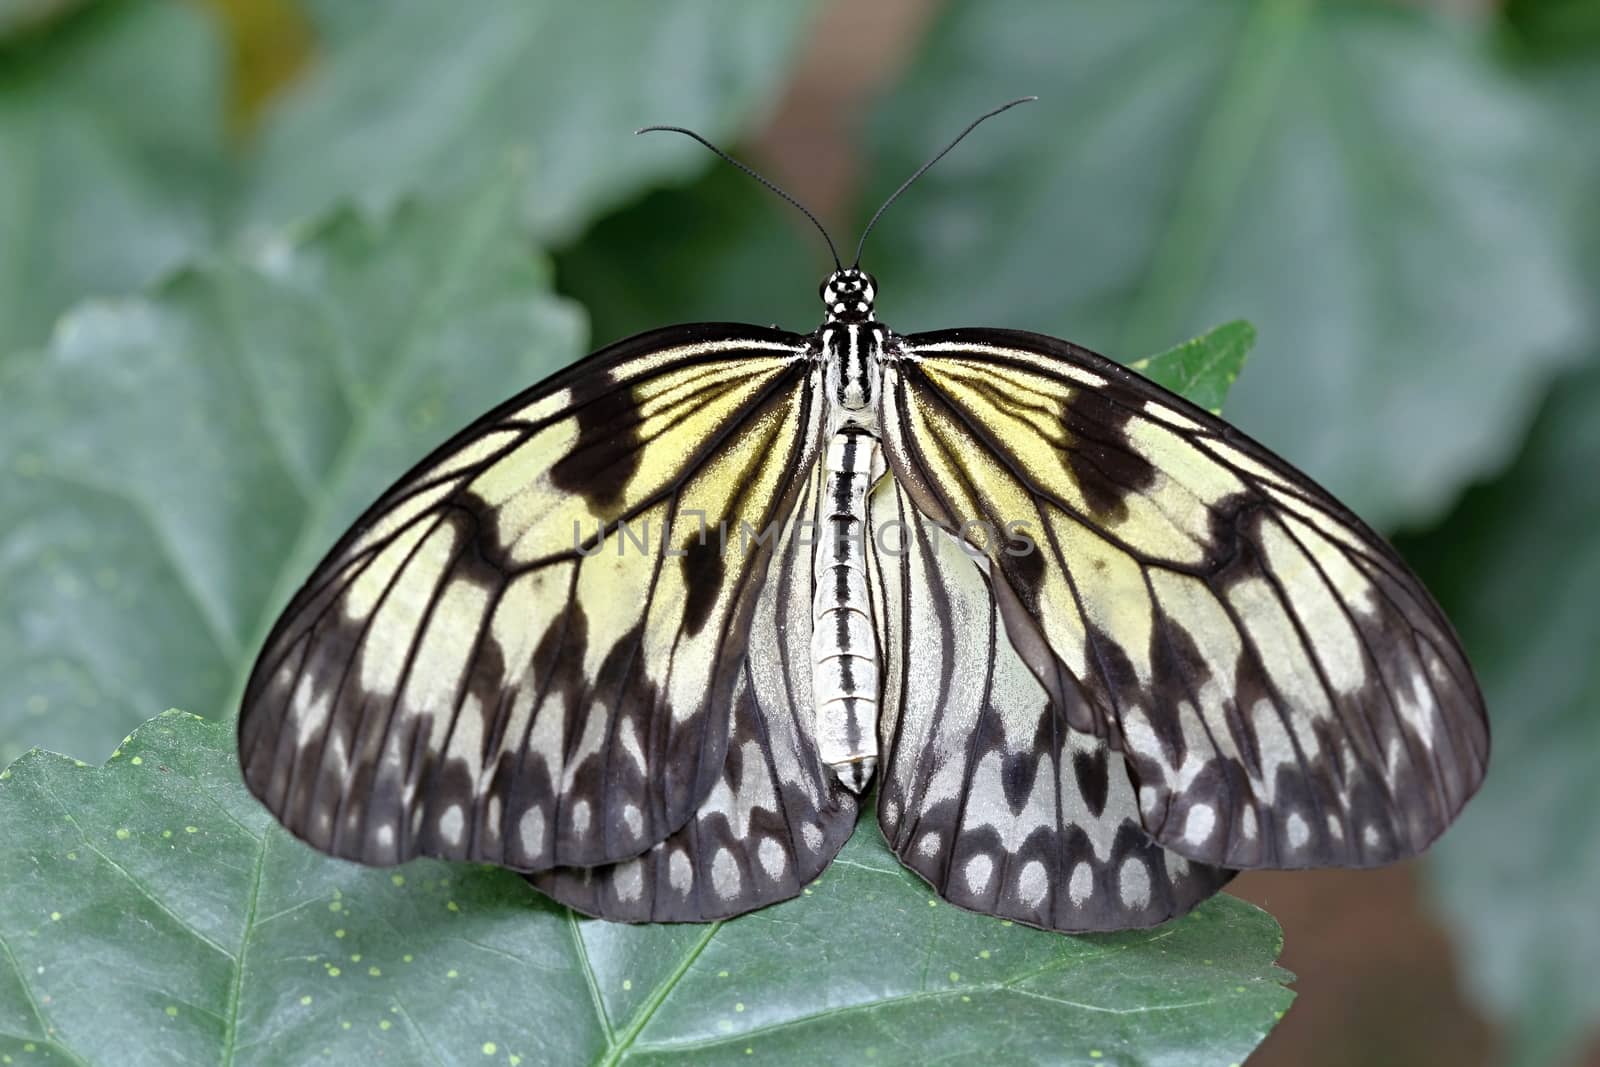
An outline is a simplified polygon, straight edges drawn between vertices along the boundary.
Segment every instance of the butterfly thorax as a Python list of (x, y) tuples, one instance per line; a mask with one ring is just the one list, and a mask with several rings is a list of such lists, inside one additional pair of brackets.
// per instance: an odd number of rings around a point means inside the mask
[(885, 325), (874, 321), (873, 308), (875, 285), (870, 275), (855, 268), (836, 271), (822, 284), (821, 294), (828, 318), (817, 334), (820, 358), (825, 362), (825, 392), (831, 407), (831, 430), (851, 425), (877, 433), (877, 413), (882, 373), (882, 357), (889, 332)]

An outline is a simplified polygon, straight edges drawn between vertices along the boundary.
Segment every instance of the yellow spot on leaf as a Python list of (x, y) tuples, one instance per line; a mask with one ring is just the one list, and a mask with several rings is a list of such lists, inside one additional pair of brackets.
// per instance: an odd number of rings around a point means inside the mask
[(447, 973), (446, 977), (450, 979), (454, 979), (459, 977), (459, 972), (455, 969), (450, 969)]
[(376, 966), (370, 966), (368, 972), (369, 976), (373, 977), (377, 977), (381, 976), (381, 970)]
[(410, 963), (414, 961), (414, 956), (410, 953), (403, 955), (402, 959), (404, 963)]
[(330, 977), (339, 977), (342, 973), (341, 969), (336, 966), (329, 966), (326, 971)]
[(186, 833), (193, 834), (198, 833), (198, 828), (192, 825), (188, 825), (184, 828)]
[(142, 756), (134, 756), (131, 761), (132, 765), (139, 766), (143, 764)]
[(628, 991), (632, 989), (632, 983), (631, 979), (624, 979), (622, 985), (623, 991)]
[(60, 911), (53, 911), (50, 915), (51, 921), (59, 921), (62, 917)]
[(392, 1021), (385, 1019), (379, 1022), (379, 1026), (380, 1030), (387, 1031), (392, 1028)]
[(959, 973), (955, 971), (951, 971), (948, 975), (948, 980), (952, 983), (958, 982), (960, 979)]
[(126, 840), (131, 836), (130, 831), (126, 828), (120, 828), (116, 830), (115, 835), (118, 840)]
[(983, 959), (987, 959), (991, 958), (991, 951), (987, 949), (983, 949), (985, 950), (980, 950), (979, 957)]
[(342, 911), (342, 904), (336, 900), (329, 904), (329, 910), (336, 913)]
[(391, 882), (397, 887), (403, 886), (405, 882), (404, 876), (400, 874), (395, 874), (391, 876)]
[(447, 909), (452, 912), (459, 912), (459, 906), (454, 900), (447, 902)]
[(736, 1013), (742, 1013), (746, 1007), (744, 1003), (740, 1002), (735, 1004), (734, 1009)]
[(179, 1014), (179, 1010), (176, 1006), (170, 1005), (165, 1008), (165, 1013), (170, 1017), (175, 1017)]
[(346, 931), (341, 928), (334, 931), (334, 936), (339, 939), (343, 939), (346, 935)]
[(497, 1052), (497, 1045), (493, 1042), (485, 1042), (481, 1047), (482, 1053), (487, 1056), (494, 1056)]

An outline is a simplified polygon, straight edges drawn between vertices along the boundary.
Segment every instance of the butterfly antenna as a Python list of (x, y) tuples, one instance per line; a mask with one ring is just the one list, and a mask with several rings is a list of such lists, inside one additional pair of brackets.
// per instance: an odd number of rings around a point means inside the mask
[(888, 207), (917, 180), (955, 147), (980, 124), (1018, 105), (1038, 100), (1037, 96), (1026, 96), (1008, 102), (980, 116), (973, 121), (940, 151), (921, 166), (892, 193), (877, 210), (865, 228), (858, 242), (853, 269), (859, 267), (863, 247), (866, 239)]
[(817, 229), (826, 242), (837, 271), (842, 265), (833, 241), (817, 217), (794, 197), (749, 166), (731, 156), (699, 134), (687, 128), (665, 125), (652, 125), (636, 130), (636, 134), (659, 131), (679, 133), (695, 140), (725, 161), (748, 175), (803, 213)]

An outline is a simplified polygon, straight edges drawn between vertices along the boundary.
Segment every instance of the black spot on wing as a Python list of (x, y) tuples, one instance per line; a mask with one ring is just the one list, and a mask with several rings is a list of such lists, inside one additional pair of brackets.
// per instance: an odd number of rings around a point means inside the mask
[(1092, 816), (1099, 818), (1104, 811), (1109, 791), (1108, 749), (1102, 746), (1091, 750), (1079, 750), (1073, 757), (1073, 769), (1079, 792)]
[(639, 433), (640, 414), (631, 389), (616, 382), (611, 372), (574, 382), (574, 404), (578, 430), (577, 441), (571, 451), (555, 463), (550, 472), (551, 482), (557, 489), (582, 496), (598, 513), (609, 514), (617, 509), (627, 485), (637, 471), (642, 460), (642, 443)]
[(683, 628), (687, 635), (694, 636), (700, 633), (710, 616), (726, 577), (726, 559), (720, 539), (713, 533), (700, 534), (697, 530), (696, 538), (687, 545), (679, 559), (686, 590)]
[(1133, 415), (1130, 410), (1113, 402), (1103, 389), (1079, 388), (1064, 405), (1063, 422), (1071, 438), (1063, 453), (1064, 465), (1079, 487), (1094, 517), (1102, 521), (1121, 522), (1127, 518), (1126, 496), (1150, 488), (1156, 480), (1155, 468), (1128, 440), (1127, 427)]

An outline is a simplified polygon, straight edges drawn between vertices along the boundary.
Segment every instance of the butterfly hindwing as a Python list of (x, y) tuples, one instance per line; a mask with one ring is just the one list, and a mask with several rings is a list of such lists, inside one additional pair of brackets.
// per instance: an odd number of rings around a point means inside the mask
[(326, 852), (372, 864), (397, 863), (419, 854), (491, 862), (523, 870), (613, 862), (638, 855), (682, 826), (719, 778), (726, 754), (733, 687), (744, 662), (746, 633), (771, 546), (755, 539), (741, 552), (740, 524), (759, 531), (784, 519), (814, 458), (822, 408), (804, 337), (760, 327), (702, 325), (657, 331), (614, 345), (496, 409), (426, 459), (380, 499), (315, 570), (269, 636), (247, 688), (238, 732), (246, 782), (291, 831)]
[(886, 670), (878, 818), (889, 845), (906, 865), (955, 905), (1049, 929), (1078, 932), (1150, 926), (1186, 912), (1218, 890), (1232, 874), (1160, 848), (1141, 827), (1134, 793), (1122, 760), (1099, 738), (1072, 729), (1007, 639), (992, 592), (979, 565), (954, 537), (919, 515), (901, 487), (886, 478), (873, 495), (872, 528), (879, 533), (874, 569)]
[(852, 832), (857, 815), (857, 799), (818, 761), (807, 657), (811, 624), (811, 539), (803, 522), (813, 524), (820, 479), (812, 476), (777, 546), (752, 620), (748, 651), (733, 692), (733, 727), (721, 777), (686, 824), (638, 858), (593, 868), (563, 867), (529, 877), (541, 891), (586, 914), (621, 921), (706, 921), (738, 915), (799, 894), (803, 886), (818, 876)]
[(1440, 834), (1482, 780), (1489, 741), (1481, 695), (1447, 620), (1390, 547), (1308, 478), (1212, 415), (1095, 354), (1050, 337), (1003, 330), (955, 330), (905, 337), (885, 376), (883, 429), (889, 464), (920, 510), (984, 551), (1009, 639), (1075, 728), (1105, 737), (1124, 754), (1137, 786), (1143, 823), (1158, 842), (1193, 859), (1228, 867), (1368, 866), (1416, 853)]

